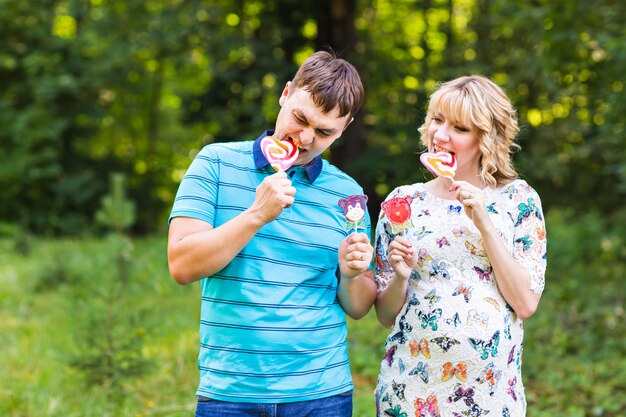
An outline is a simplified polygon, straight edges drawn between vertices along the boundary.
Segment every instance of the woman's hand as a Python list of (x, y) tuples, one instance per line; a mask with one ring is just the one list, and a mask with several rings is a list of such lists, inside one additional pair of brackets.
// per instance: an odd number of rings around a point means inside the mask
[(388, 259), (392, 268), (396, 274), (397, 277), (407, 281), (413, 269), (417, 262), (417, 258), (414, 254), (413, 248), (409, 241), (404, 237), (400, 236), (396, 236), (389, 246), (388, 251)]
[(463, 206), (466, 214), (472, 221), (477, 228), (482, 232), (485, 228), (493, 226), (489, 218), (485, 203), (483, 190), (465, 181), (454, 181), (450, 189), (450, 190), (455, 191), (455, 197)]

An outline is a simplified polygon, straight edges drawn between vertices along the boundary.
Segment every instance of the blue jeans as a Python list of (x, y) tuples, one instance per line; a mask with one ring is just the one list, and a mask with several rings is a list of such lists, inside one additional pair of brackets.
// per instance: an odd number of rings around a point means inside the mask
[(195, 413), (195, 417), (352, 417), (352, 392), (345, 393), (320, 399), (305, 401), (286, 403), (272, 403), (268, 404), (254, 403), (236, 403), (200, 398)]

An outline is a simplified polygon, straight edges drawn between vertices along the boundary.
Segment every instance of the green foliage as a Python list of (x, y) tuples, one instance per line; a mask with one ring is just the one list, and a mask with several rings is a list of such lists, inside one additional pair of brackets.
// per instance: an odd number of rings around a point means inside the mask
[[(421, 149), (417, 129), (423, 121), (427, 99), (439, 81), (470, 73), (489, 75), (505, 88), (520, 111), (522, 151), (515, 158), (520, 172), (540, 193), (548, 220), (549, 266), (546, 291), (537, 314), (528, 320), (524, 362), (530, 416), (620, 416), (624, 411), (626, 365), (624, 347), (624, 195), (626, 191), (624, 68), (626, 64), (626, 3), (606, 0), (589, 5), (568, 0), (538, 1), (475, 0), (345, 1), (149, 1), (139, 0), (26, 2), (18, 0), (0, 0), (0, 144), (0, 247), (0, 338), (5, 366), (0, 367), (0, 415), (51, 415), (189, 415), (193, 407), (197, 322), (189, 307), (198, 305), (194, 290), (178, 288), (167, 278), (162, 240), (140, 241), (136, 249), (121, 231), (148, 232), (165, 226), (176, 188), (192, 158), (205, 143), (253, 138), (272, 125), (282, 88), (306, 53), (329, 44), (357, 64), (366, 86), (366, 105), (338, 145), (358, 140), (343, 159), (331, 150), (329, 156), (370, 190), (370, 209), (375, 219), (379, 202), (394, 186), (430, 178), (416, 158)], [(386, 333), (371, 314), (350, 325), (351, 360), (356, 384), (355, 416), (371, 416), (373, 391)], [(97, 224), (119, 232), (103, 241), (41, 240), (42, 234), (84, 235), (93, 232)], [(89, 395), (73, 395), (87, 380)], [(125, 172), (125, 178), (114, 176), (107, 195), (111, 172)]]
[[(0, 341), (3, 347), (4, 366), (0, 367), (0, 415), (12, 417), (38, 415), (44, 410), (51, 417), (73, 415), (157, 416), (186, 416), (193, 412), (197, 377), (197, 337), (199, 306), (197, 285), (179, 287), (167, 274), (164, 239), (160, 237), (131, 241), (113, 235), (99, 240), (33, 240), (30, 255), (16, 254), (11, 238), (0, 239)], [(581, 416), (621, 417), (626, 406), (626, 347), (623, 342), (626, 334), (624, 281), (626, 261), (625, 227), (607, 227), (598, 211), (580, 215), (571, 210), (553, 211), (547, 214), (549, 254), (545, 291), (536, 314), (526, 321), (523, 366), (529, 417)], [(349, 320), (348, 342), (355, 387), (354, 417), (370, 417), (374, 409), (373, 392), (384, 351), (383, 344), (389, 332), (377, 323), (373, 310), (363, 320)], [(126, 261), (127, 279), (119, 279), (119, 253)]]
[[(101, 240), (34, 240), (31, 256), (23, 257), (12, 253), (10, 240), (0, 240), (0, 339), (4, 366), (0, 367), (0, 415), (11, 417), (25, 416), (112, 415), (128, 416), (147, 415), (185, 416), (191, 413), (197, 376), (195, 361), (197, 353), (197, 302), (194, 291), (179, 286), (167, 277), (162, 238), (132, 242), (112, 236)], [(54, 287), (33, 291), (55, 260), (72, 279)], [(122, 283), (116, 275), (115, 257), (121, 250), (130, 252), (132, 261), (128, 281)]]
[[(359, 41), (356, 46), (359, 67), (367, 83), (367, 109), (363, 117), (368, 127), (367, 150), (349, 169), (361, 182), (374, 183), (378, 196), (383, 197), (397, 185), (415, 182), (431, 177), (418, 162), (416, 153), (422, 150), (417, 129), (423, 122), (428, 95), (436, 88), (437, 82), (472, 73), (490, 76), (506, 89), (519, 111), (522, 127), (520, 139), (523, 150), (515, 157), (520, 174), (538, 189), (546, 207), (574, 207), (584, 211), (596, 206), (608, 214), (616, 212), (618, 200), (624, 202), (624, 101), (621, 96), (624, 85), (623, 68), (626, 55), (618, 40), (626, 36), (626, 5), (609, 0), (602, 0), (589, 9), (584, 4), (565, 0), (542, 2), (494, 0), (419, 1), (393, 2), (386, 0), (373, 3), (360, 2), (357, 17)], [(603, 195), (601, 199), (587, 197), (591, 195)], [(369, 208), (376, 213), (379, 207)]]
[[(599, 0), (591, 7), (569, 0), (539, 1), (475, 0), (345, 1), (174, 1), (115, 0), (83, 2), (52, 0), (38, 4), (14, 0), (0, 0), (0, 117), (1, 129), (0, 184), (3, 200), (12, 203), (0, 205), (0, 218), (28, 231), (76, 235), (89, 232), (110, 172), (125, 172), (139, 213), (132, 232), (151, 232), (164, 224), (178, 184), (195, 153), (207, 142), (251, 139), (272, 125), (279, 108), (278, 95), (305, 55), (329, 45), (354, 62), (361, 72), (367, 92), (366, 105), (328, 156), (367, 187), (371, 213), (375, 219), (379, 201), (395, 186), (431, 177), (416, 160), (420, 146), (417, 130), (423, 120), (427, 99), (439, 81), (470, 73), (489, 75), (506, 89), (521, 114), (523, 151), (515, 156), (519, 170), (540, 193), (546, 207), (600, 208), (614, 225), (624, 220), (623, 213), (616, 213), (626, 192), (624, 76), (626, 2)], [(603, 195), (602, 199), (586, 198), (590, 195)]]
[(0, 113), (2, 153), (0, 157), (0, 186), (4, 200), (13, 203), (0, 205), (0, 217), (18, 223), (28, 230), (77, 232), (87, 220), (84, 213), (94, 213), (89, 203), (98, 186), (87, 186), (93, 177), (93, 168), (82, 163), (74, 148), (75, 142), (82, 138), (88, 138), (95, 133), (93, 118), (102, 113), (97, 103), (98, 84), (90, 70), (96, 64), (87, 60), (82, 49), (82, 43), (50, 35), (56, 18), (53, 10), (63, 2), (51, 1), (40, 4), (10, 0), (1, 0), (0, 7), (3, 11), (0, 17), (0, 35), (4, 41), (0, 44)]
[(112, 398), (119, 400), (124, 379), (144, 375), (149, 369), (150, 362), (145, 358), (142, 352), (146, 331), (142, 323), (143, 310), (136, 304), (141, 292), (139, 283), (134, 280), (131, 266), (133, 249), (131, 242), (122, 235), (112, 234), (103, 242), (104, 253), (96, 255), (92, 261), (100, 267), (91, 271), (87, 280), (71, 287), (67, 296), (76, 301), (74, 307), (78, 319), (74, 324), (73, 331), (77, 340), (77, 348), (68, 361), (86, 380), (91, 385), (102, 385), (108, 388)]
[(124, 174), (117, 173), (111, 175), (110, 186), (110, 190), (109, 194), (102, 198), (101, 207), (96, 213), (96, 218), (97, 222), (109, 228), (119, 234), (122, 233), (135, 222), (135, 207), (134, 203), (126, 198), (125, 191), (126, 190)]
[[(582, 216), (576, 215), (572, 210), (552, 211), (546, 218), (548, 230), (548, 267), (545, 290), (537, 312), (524, 323), (525, 331), (523, 366), (529, 416), (547, 417), (558, 416), (591, 416), (621, 417), (626, 407), (626, 347), (624, 340), (626, 333), (624, 280), (626, 263), (626, 248), (624, 244), (625, 228), (606, 227), (597, 211)], [(372, 398), (379, 367), (384, 355), (383, 342), (390, 332), (377, 323), (374, 312), (370, 312), (364, 319), (350, 322), (349, 337), (352, 369), (355, 376), (357, 399), (355, 406), (355, 417), (371, 417), (374, 403)]]
[(122, 399), (122, 381), (127, 378), (141, 376), (149, 370), (150, 361), (145, 358), (142, 349), (146, 332), (142, 325), (142, 312), (134, 307), (134, 292), (139, 293), (139, 288), (133, 277), (132, 269), (133, 247), (132, 242), (124, 235), (124, 231), (135, 222), (135, 204), (125, 197), (125, 176), (119, 173), (111, 174), (110, 193), (102, 199), (101, 209), (96, 213), (96, 221), (110, 229), (111, 233), (105, 242), (107, 251), (98, 255), (100, 260), (104, 260), (106, 265), (90, 274), (88, 281), (82, 285), (72, 286), (72, 295), (79, 300), (78, 306), (83, 312), (76, 326), (78, 338), (82, 343), (69, 364), (82, 373), (89, 384), (108, 386), (111, 398), (117, 403)]
[(552, 212), (547, 218), (548, 232), (549, 273), (539, 313), (526, 322), (527, 338), (524, 351), (525, 382), (530, 392), (529, 402), (537, 404), (537, 412), (532, 415), (544, 416), (555, 415), (542, 410), (553, 409), (562, 410), (565, 415), (579, 415), (620, 416), (626, 408), (626, 346), (623, 341), (626, 334), (624, 281), (626, 261), (625, 233), (623, 228), (609, 228), (604, 225), (601, 216), (595, 211), (579, 217), (570, 210)]
[(378, 322), (373, 308), (368, 314), (357, 322), (348, 318), (349, 333), (348, 337), (350, 361), (354, 384), (355, 385), (353, 411), (355, 417), (370, 417), (375, 415), (374, 389), (376, 385), (379, 369), (385, 353), (384, 344), (390, 330), (383, 328)]

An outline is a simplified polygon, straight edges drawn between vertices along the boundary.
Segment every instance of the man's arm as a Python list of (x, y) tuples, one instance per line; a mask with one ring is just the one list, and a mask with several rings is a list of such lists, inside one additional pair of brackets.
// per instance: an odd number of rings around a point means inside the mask
[(283, 171), (264, 178), (263, 182), (257, 187), (255, 200), (251, 206), (239, 215), (216, 228), (204, 221), (183, 217), (172, 218), (168, 239), (168, 261), (170, 274), (177, 282), (184, 285), (214, 274), (225, 267), (236, 256), (258, 231), (264, 225), (278, 217), (285, 208), (291, 206), (294, 200), (295, 189)]
[(370, 243), (369, 239), (365, 233), (353, 233), (344, 239), (341, 243), (338, 254), (341, 275), (337, 294), (342, 307), (347, 314), (354, 319), (360, 319), (368, 313), (376, 298), (376, 285), (373, 278), (372, 271), (368, 269), (371, 263), (373, 254), (373, 248)]
[(245, 212), (215, 230), (209, 223), (197, 219), (178, 217), (171, 220), (168, 240), (168, 258), (170, 275), (180, 284), (188, 284), (204, 277), (209, 276), (222, 269), (241, 251), (263, 224), (257, 217), (250, 213)]

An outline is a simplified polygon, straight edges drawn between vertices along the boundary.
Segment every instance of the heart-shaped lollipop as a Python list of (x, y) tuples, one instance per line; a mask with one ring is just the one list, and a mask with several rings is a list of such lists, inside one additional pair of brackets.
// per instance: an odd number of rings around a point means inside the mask
[(433, 153), (427, 152), (420, 155), (420, 160), (426, 167), (429, 171), (438, 176), (447, 177), (454, 181), (455, 174), (457, 167), (457, 162), (455, 157), (452, 153), (442, 152)]
[(282, 141), (272, 136), (267, 136), (262, 139), (260, 144), (263, 154), (275, 171), (285, 171), (291, 167), (297, 160), (299, 153), (297, 146), (290, 140), (286, 140)]

